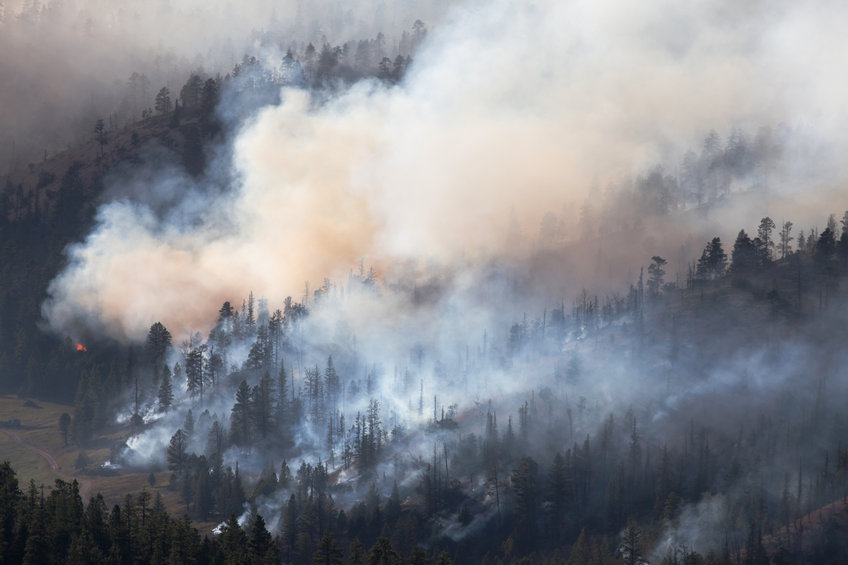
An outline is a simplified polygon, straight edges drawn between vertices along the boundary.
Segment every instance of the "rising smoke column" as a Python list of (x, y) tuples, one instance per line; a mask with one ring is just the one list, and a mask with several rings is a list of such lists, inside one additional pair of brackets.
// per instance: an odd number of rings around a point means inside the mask
[[(792, 120), (827, 141), (835, 151), (845, 146), (841, 131), (845, 82), (828, 70), (844, 41), (834, 23), (833, 12), (784, 3), (739, 6), (731, 2), (702, 2), (684, 7), (665, 1), (622, 7), (611, 3), (542, 1), (533, 4), (505, 0), (459, 5), (431, 32), (401, 86), (362, 82), (325, 101), (298, 90), (283, 90), (280, 105), (265, 108), (241, 127), (232, 143), (232, 185), (223, 196), (203, 201), (205, 190), (188, 188), (169, 214), (156, 214), (142, 197), (105, 203), (98, 212), (97, 225), (85, 241), (68, 248), (69, 267), (52, 283), (43, 313), (57, 332), (72, 333), (79, 327), (129, 340), (141, 339), (152, 322), (159, 319), (178, 336), (209, 327), (220, 302), (253, 290), (278, 305), (286, 295), (298, 296), (307, 280), (316, 286), (323, 276), (342, 277), (363, 257), (382, 268), (412, 259), (466, 269), (494, 257), (515, 257), (527, 249), (516, 238), (515, 224), (532, 233), (545, 212), (584, 201), (594, 187), (675, 158), (710, 129), (750, 128)], [(828, 157), (827, 183), (843, 177)], [(840, 15), (847, 9), (831, 6)]]

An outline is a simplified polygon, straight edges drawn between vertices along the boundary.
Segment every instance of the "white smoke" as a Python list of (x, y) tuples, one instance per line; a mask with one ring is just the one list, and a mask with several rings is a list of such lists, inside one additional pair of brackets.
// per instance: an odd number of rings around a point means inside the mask
[[(787, 3), (739, 7), (732, 3), (702, 2), (682, 8), (671, 1), (642, 4), (623, 10), (613, 4), (589, 2), (544, 2), (532, 4), (504, 0), (492, 3), (468, 3), (451, 11), (445, 22), (430, 33), (404, 83), (396, 87), (365, 81), (321, 103), (300, 90), (285, 90), (280, 105), (263, 109), (237, 134), (232, 150), (233, 187), (223, 198), (204, 197), (204, 190), (188, 190), (174, 209), (181, 213), (156, 215), (145, 200), (107, 202), (100, 210), (96, 227), (86, 241), (68, 249), (70, 266), (53, 282), (44, 311), (54, 328), (67, 333), (81, 324), (115, 336), (136, 340), (158, 318), (177, 335), (208, 328), (218, 304), (251, 288), (278, 304), (310, 280), (315, 287), (324, 276), (341, 278), (364, 257), (383, 274), (392, 265), (411, 259), (457, 265), (522, 252), (514, 224), (536, 226), (544, 213), (591, 196), (590, 188), (645, 169), (653, 163), (675, 158), (709, 128), (752, 127), (790, 121), (815, 136), (816, 147), (843, 148), (841, 103), (844, 79), (830, 71), (832, 47), (844, 41), (832, 24), (824, 25), (813, 41), (824, 56), (803, 56), (794, 49), (809, 42), (811, 25), (837, 20), (828, 13)], [(842, 167), (825, 155), (813, 188), (825, 189), (842, 176)], [(779, 211), (779, 197), (769, 205)]]

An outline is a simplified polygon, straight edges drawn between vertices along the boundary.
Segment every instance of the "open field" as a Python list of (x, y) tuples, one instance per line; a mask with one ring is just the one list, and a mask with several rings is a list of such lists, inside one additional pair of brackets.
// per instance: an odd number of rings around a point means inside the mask
[[(46, 494), (58, 478), (70, 482), (76, 478), (80, 484), (80, 493), (86, 504), (89, 497), (98, 493), (102, 494), (108, 507), (122, 503), (127, 494), (135, 494), (146, 488), (155, 497), (156, 493), (160, 493), (167, 509), (173, 516), (180, 516), (185, 513), (185, 505), (181, 502), (179, 494), (169, 489), (170, 471), (164, 470), (155, 472), (156, 482), (151, 486), (149, 482), (149, 472), (132, 472), (118, 471), (114, 474), (104, 475), (91, 471), (98, 469), (110, 456), (110, 446), (120, 442), (129, 435), (129, 428), (117, 428), (93, 441), (90, 448), (80, 449), (69, 436), (69, 445), (65, 447), (58, 421), (62, 413), (72, 414), (73, 407), (54, 403), (30, 400), (11, 395), (0, 395), (0, 423), (4, 424), (0, 429), (0, 459), (9, 461), (17, 474), (20, 488), (24, 491), (31, 479), (38, 486), (43, 485)], [(83, 450), (90, 463), (82, 470), (76, 468), (77, 459)], [(202, 532), (211, 530), (217, 523), (195, 523)], [(9, 420), (20, 421), (20, 427), (8, 427)]]

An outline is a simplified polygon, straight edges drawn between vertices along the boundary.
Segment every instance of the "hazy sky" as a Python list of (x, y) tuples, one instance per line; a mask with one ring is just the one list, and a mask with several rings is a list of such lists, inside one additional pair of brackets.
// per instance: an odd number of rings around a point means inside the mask
[[(180, 0), (57, 0), (42, 2), (35, 0), (0, 1), (0, 108), (0, 174), (5, 172), (13, 156), (31, 161), (41, 158), (45, 149), (50, 155), (90, 135), (95, 121), (118, 111), (121, 126), (131, 117), (140, 118), (140, 108), (152, 107), (155, 94), (164, 85), (177, 93), (191, 71), (198, 69), (225, 75), (245, 54), (260, 55), (268, 45), (329, 41), (336, 44), (353, 39), (372, 38), (381, 31), (389, 41), (395, 41), (419, 18), (432, 25), (437, 22), (450, 2), (424, 0), (412, 2), (309, 0), (253, 0), (248, 2)], [(135, 100), (126, 87), (132, 73), (145, 74), (151, 83), (145, 101)]]

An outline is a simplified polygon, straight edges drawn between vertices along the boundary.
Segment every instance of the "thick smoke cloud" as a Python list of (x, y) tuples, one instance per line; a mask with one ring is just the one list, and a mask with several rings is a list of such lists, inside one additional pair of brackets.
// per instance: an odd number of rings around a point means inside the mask
[[(263, 109), (240, 130), (232, 146), (233, 187), (223, 196), (198, 203), (205, 179), (169, 215), (153, 214), (145, 199), (127, 198), (101, 206), (96, 228), (84, 242), (68, 249), (70, 265), (54, 282), (43, 312), (55, 329), (66, 332), (83, 325), (128, 339), (139, 339), (157, 318), (179, 336), (209, 326), (220, 302), (254, 291), (278, 305), (286, 295), (299, 296), (306, 280), (317, 286), (324, 276), (341, 278), (363, 258), (387, 275), (391, 266), (410, 259), (460, 270), (497, 258), (526, 255), (544, 212), (566, 210), (567, 227), (576, 225), (579, 203), (596, 196), (598, 187), (661, 163), (674, 165), (707, 132), (787, 123), (804, 149), (815, 148), (814, 171), (789, 159), (766, 207), (727, 215), (729, 224), (769, 213), (781, 217), (783, 196), (836, 186), (843, 172), (831, 156), (845, 146), (842, 135), (844, 80), (829, 70), (844, 41), (834, 24), (844, 7), (818, 11), (789, 3), (738, 6), (730, 2), (704, 2), (682, 7), (670, 1), (623, 7), (592, 2), (501, 2), (457, 5), (430, 34), (401, 86), (361, 83), (328, 100), (317, 100), (301, 90), (283, 90), (280, 105)], [(658, 235), (653, 250), (639, 248), (627, 266), (632, 274), (652, 254), (665, 251)], [(586, 266), (577, 260), (572, 266), (576, 289), (592, 282)], [(708, 235), (722, 227), (712, 217), (702, 229)], [(805, 186), (794, 184), (803, 175), (810, 179)]]

